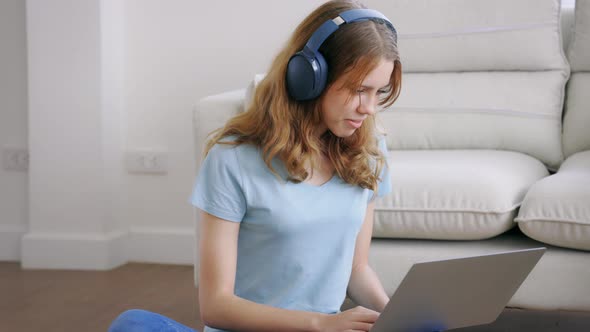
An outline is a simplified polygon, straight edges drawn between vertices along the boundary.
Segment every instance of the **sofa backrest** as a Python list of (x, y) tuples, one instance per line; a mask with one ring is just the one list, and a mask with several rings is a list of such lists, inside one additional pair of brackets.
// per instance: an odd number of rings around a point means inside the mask
[(590, 98), (587, 96), (590, 89), (590, 0), (577, 0), (576, 5), (574, 26), (571, 43), (567, 54), (571, 65), (572, 73), (567, 89), (567, 99), (565, 107), (565, 112), (563, 124), (563, 147), (565, 155), (568, 156), (581, 151), (590, 150)]
[(557, 168), (563, 159), (561, 139), (561, 121), (565, 85), (569, 75), (569, 68), (563, 50), (560, 29), (560, 2), (556, 0), (452, 0), (441, 1), (421, 0), (392, 1), (388, 0), (365, 0), (367, 5), (383, 12), (395, 25), (399, 33), (399, 45), (404, 72), (401, 97), (392, 107), (380, 114), (380, 122), (388, 135), (388, 148), (393, 149), (499, 149), (521, 152), (537, 158), (553, 169)]

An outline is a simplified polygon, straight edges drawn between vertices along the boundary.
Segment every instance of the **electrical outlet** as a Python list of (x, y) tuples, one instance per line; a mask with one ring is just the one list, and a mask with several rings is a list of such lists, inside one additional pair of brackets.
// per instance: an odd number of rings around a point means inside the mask
[(127, 172), (132, 173), (142, 173), (163, 174), (167, 174), (167, 152), (162, 150), (148, 149), (127, 150), (125, 158)]
[(27, 172), (29, 168), (29, 154), (27, 149), (23, 148), (4, 147), (2, 151), (3, 166), (4, 170), (11, 171)]

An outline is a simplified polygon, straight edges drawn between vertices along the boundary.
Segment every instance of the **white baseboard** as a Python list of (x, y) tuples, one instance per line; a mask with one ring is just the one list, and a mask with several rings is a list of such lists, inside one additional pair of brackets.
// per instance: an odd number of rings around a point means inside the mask
[(21, 239), (26, 232), (26, 225), (0, 225), (0, 261), (21, 261)]
[(62, 269), (93, 270), (108, 270), (127, 263), (126, 251), (128, 234), (122, 231), (105, 234), (68, 234), (58, 233), (54, 234), (32, 233), (25, 234), (22, 239), (22, 249), (21, 264), (23, 268)]
[(195, 234), (193, 228), (137, 227), (133, 227), (127, 232), (122, 231), (105, 234), (71, 234), (57, 233), (53, 234), (33, 233), (26, 233), (24, 229), (0, 231), (0, 253), (6, 253), (7, 259), (0, 255), (1, 260), (21, 260), (22, 268), (97, 270), (108, 270), (129, 262), (138, 262), (168, 264), (193, 265), (196, 252)]
[(190, 228), (174, 228), (152, 227), (131, 227), (129, 235), (129, 243), (128, 260), (134, 262), (141, 262), (170, 264), (193, 265), (194, 259), (196, 252), (195, 236), (194, 229)]

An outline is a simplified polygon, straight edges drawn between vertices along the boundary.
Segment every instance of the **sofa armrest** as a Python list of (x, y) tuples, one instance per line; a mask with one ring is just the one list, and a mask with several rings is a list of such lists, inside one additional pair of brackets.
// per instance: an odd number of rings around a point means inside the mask
[[(193, 112), (193, 133), (195, 145), (195, 152), (194, 156), (196, 164), (195, 171), (195, 175), (198, 173), (203, 156), (203, 151), (207, 137), (212, 131), (221, 127), (233, 116), (243, 111), (243, 106), (246, 89), (240, 89), (226, 92), (219, 94), (206, 97), (200, 100), (197, 104)], [(198, 253), (199, 243), (198, 236), (199, 230), (198, 213), (196, 209), (193, 209), (193, 218), (195, 221), (195, 231), (197, 235), (195, 241), (194, 270), (194, 282), (196, 287), (198, 287), (198, 272), (200, 264)]]
[(221, 127), (233, 116), (243, 111), (243, 106), (246, 89), (240, 89), (226, 92), (219, 94), (205, 97), (199, 101), (193, 112), (193, 131), (194, 135), (197, 171), (201, 162), (204, 148), (207, 137), (212, 131)]

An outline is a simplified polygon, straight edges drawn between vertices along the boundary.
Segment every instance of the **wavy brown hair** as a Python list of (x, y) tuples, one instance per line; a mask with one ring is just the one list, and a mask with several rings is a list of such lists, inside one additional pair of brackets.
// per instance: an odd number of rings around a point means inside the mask
[[(317, 164), (317, 157), (325, 154), (332, 163), (336, 172), (345, 182), (365, 188), (376, 190), (385, 159), (377, 145), (377, 133), (374, 116), (368, 117), (350, 137), (338, 137), (328, 131), (318, 138), (317, 129), (322, 124), (321, 103), (324, 94), (338, 78), (346, 73), (350, 79), (344, 88), (350, 89), (351, 95), (361, 86), (364, 79), (383, 59), (394, 62), (394, 69), (390, 78), (389, 92), (379, 103), (384, 107), (390, 106), (398, 98), (401, 87), (401, 64), (394, 32), (382, 22), (375, 20), (361, 21), (343, 25), (324, 42), (319, 50), (325, 58), (329, 68), (327, 85), (322, 95), (311, 101), (296, 101), (288, 95), (286, 84), (287, 65), (292, 55), (302, 49), (312, 34), (324, 22), (338, 16), (341, 12), (352, 9), (365, 8), (360, 2), (352, 0), (337, 0), (327, 2), (308, 15), (297, 28), (286, 45), (275, 58), (266, 76), (256, 87), (252, 101), (243, 112), (230, 119), (224, 127), (212, 132), (205, 149), (205, 154), (216, 144), (253, 144), (261, 149), (265, 163), (278, 176), (271, 163), (274, 158), (279, 158), (285, 166), (289, 176), (288, 180), (298, 183), (308, 178), (310, 173), (306, 166), (311, 166), (312, 171)], [(231, 135), (235, 139), (223, 140)]]

